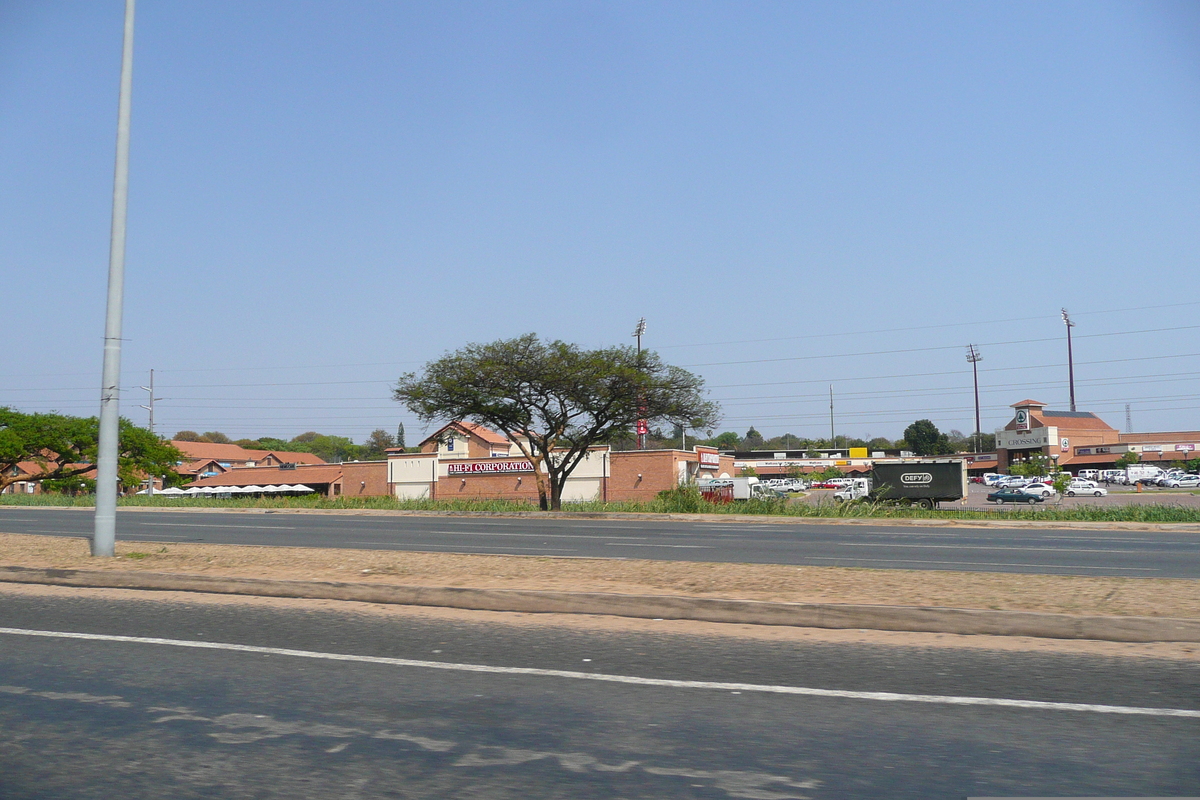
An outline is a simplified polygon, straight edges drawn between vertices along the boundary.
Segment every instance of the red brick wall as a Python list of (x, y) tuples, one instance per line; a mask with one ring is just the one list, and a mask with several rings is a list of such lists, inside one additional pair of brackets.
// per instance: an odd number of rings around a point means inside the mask
[(389, 496), (389, 489), (387, 479), (387, 464), (384, 460), (376, 462), (350, 462), (342, 464), (342, 476), (343, 495), (347, 497), (372, 496)]
[(660, 491), (675, 488), (678, 474), (677, 461), (688, 460), (684, 453), (673, 451), (623, 451), (610, 453), (610, 478), (608, 483), (607, 500), (612, 501), (632, 500), (636, 501), (653, 499)]
[(451, 475), (439, 478), (435, 490), (437, 499), (490, 499), (523, 500), (538, 504), (538, 493), (534, 474), (530, 472), (513, 474), (481, 474)]

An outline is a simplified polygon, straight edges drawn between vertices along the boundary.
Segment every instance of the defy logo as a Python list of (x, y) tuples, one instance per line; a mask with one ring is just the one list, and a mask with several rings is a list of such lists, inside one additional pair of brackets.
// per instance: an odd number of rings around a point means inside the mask
[(901, 475), (901, 480), (902, 484), (910, 486), (917, 485), (926, 485), (932, 483), (933, 478), (931, 473), (923, 472), (921, 473), (905, 473)]

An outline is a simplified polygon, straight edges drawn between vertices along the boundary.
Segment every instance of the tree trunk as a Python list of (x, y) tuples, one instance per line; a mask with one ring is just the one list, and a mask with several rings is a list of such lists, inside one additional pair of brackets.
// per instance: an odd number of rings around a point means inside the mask
[(550, 476), (551, 500), (551, 505), (550, 510), (557, 511), (561, 511), (562, 480), (557, 476)]

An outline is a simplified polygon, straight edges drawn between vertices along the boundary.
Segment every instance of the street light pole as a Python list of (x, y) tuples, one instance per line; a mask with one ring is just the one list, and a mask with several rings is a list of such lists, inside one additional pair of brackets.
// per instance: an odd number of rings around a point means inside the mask
[(1073, 372), (1073, 359), (1071, 335), (1071, 330), (1075, 325), (1070, 319), (1067, 309), (1062, 308), (1061, 312), (1067, 331), (1068, 356), (1069, 378), (1069, 386), (1070, 408), (1071, 412), (1076, 412), (1076, 407), (1074, 381)]
[(135, 0), (126, 0), (119, 96), (116, 159), (115, 165), (107, 301), (97, 464), (97, 488), (93, 536), (91, 544), (91, 555), (113, 557), (115, 550), (115, 530), (118, 469), (120, 353), (128, 188), (128, 174)]
[[(645, 408), (643, 399), (639, 399), (639, 409), (640, 415), (637, 421), (636, 435), (637, 449), (643, 451), (646, 447), (647, 423), (644, 417)], [(633, 334), (637, 342), (637, 358), (638, 368), (641, 369), (641, 357), (642, 347), (641, 338), (646, 329), (646, 319), (643, 317), (638, 321)]]
[(975, 346), (974, 344), (968, 345), (967, 361), (971, 363), (973, 371), (974, 387), (975, 415), (975, 449), (976, 455), (981, 451), (981, 433), (980, 410), (977, 370), (977, 364), (982, 358)]

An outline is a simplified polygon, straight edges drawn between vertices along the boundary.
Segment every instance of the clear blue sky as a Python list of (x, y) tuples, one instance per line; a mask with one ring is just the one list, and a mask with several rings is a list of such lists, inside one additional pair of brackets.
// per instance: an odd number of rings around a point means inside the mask
[[(838, 434), (897, 437), (917, 417), (967, 432), (974, 426), (967, 343), (980, 345), (984, 431), (1007, 423), (1012, 403), (1028, 397), (1068, 407), (1063, 306), (1074, 316), (1077, 404), (1123, 429), (1126, 402), (1136, 430), (1200, 430), (1200, 6), (1181, 2), (644, 3), (140, 2), (137, 13), (122, 412), (143, 424), (148, 370), (157, 370), (159, 432), (222, 430), (234, 437), (293, 436), (308, 429), (355, 438), (405, 421), (411, 445), (422, 430), (389, 396), (395, 377), (463, 344), (534, 332), (591, 347), (627, 342), (638, 317), (647, 317), (646, 346), (704, 376), (726, 413), (722, 430), (828, 435), (828, 385), (835, 386)], [(8, 326), (0, 370), (0, 405), (97, 414), (123, 3), (10, 0), (0, 8), (0, 289)]]

